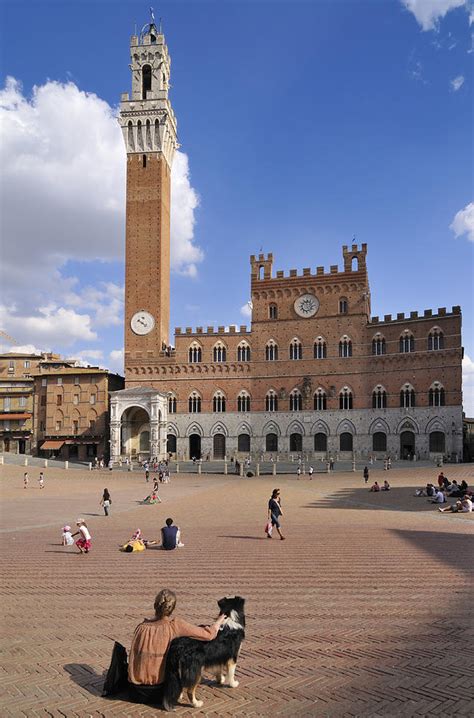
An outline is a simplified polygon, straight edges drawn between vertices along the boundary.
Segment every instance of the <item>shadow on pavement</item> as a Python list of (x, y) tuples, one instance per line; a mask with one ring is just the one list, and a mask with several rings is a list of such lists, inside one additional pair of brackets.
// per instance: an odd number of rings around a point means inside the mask
[(266, 540), (266, 536), (259, 537), (255, 536), (243, 535), (220, 535), (217, 537), (222, 538), (242, 539), (255, 540)]
[[(337, 490), (330, 494), (305, 505), (304, 508), (355, 509), (370, 509), (411, 512), (437, 511), (439, 504), (433, 504), (431, 499), (425, 496), (415, 497), (415, 491), (420, 487), (415, 486), (411, 487), (392, 487), (390, 491), (370, 492), (367, 487), (355, 488), (344, 488)], [(453, 517), (470, 517), (474, 514), (452, 514)], [(453, 498), (441, 506), (445, 507), (455, 503), (456, 499)]]

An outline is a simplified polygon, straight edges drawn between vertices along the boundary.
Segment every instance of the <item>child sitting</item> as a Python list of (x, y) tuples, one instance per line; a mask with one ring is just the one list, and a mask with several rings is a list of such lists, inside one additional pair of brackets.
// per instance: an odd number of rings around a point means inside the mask
[(72, 538), (71, 528), (69, 525), (65, 525), (62, 529), (62, 545), (65, 546), (73, 545), (74, 541), (73, 536)]

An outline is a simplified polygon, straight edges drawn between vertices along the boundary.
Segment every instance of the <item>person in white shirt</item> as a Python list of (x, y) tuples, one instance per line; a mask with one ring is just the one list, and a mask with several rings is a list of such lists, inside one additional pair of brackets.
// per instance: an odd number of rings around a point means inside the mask
[(443, 508), (439, 507), (439, 512), (451, 512), (458, 513), (456, 512), (465, 513), (472, 512), (473, 508), (473, 503), (470, 497), (467, 495), (461, 500), (457, 500), (456, 504)]
[(446, 499), (444, 492), (439, 489), (438, 489), (435, 494), (434, 499), (430, 502), (432, 503), (436, 503), (438, 504), (445, 503)]
[(74, 540), (72, 536), (71, 529), (70, 525), (65, 525), (62, 529), (62, 545), (65, 546), (73, 545), (74, 544)]
[(91, 536), (86, 523), (83, 519), (79, 519), (75, 522), (79, 530), (73, 534), (73, 536), (80, 535), (80, 538), (75, 542), (78, 548), (80, 553), (88, 553), (91, 547)]

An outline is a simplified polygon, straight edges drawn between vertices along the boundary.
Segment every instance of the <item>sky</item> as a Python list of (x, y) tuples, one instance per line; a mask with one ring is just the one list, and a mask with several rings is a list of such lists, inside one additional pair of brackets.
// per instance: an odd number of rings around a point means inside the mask
[[(342, 264), (342, 244), (367, 242), (373, 316), (460, 305), (463, 311), (464, 405), (467, 415), (474, 416), (474, 343), (472, 278), (474, 230), (472, 159), (472, 110), (474, 5), (466, 0), (218, 0), (172, 1), (156, 4), (172, 59), (170, 97), (177, 117), (180, 146), (172, 171), (172, 240), (171, 327), (249, 324), (249, 254), (273, 251), (274, 270)], [(123, 372), (123, 328), (125, 152), (116, 116), (121, 93), (130, 91), (129, 36), (149, 20), (149, 3), (117, 0), (0, 0), (1, 54), (0, 112), (1, 226), (0, 326), (17, 344), (2, 336), (1, 350), (21, 347), (52, 351)]]

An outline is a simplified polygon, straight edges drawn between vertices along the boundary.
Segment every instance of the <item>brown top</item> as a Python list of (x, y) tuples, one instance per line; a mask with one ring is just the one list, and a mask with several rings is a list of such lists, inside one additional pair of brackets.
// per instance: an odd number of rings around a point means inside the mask
[(147, 619), (137, 626), (134, 633), (129, 658), (128, 678), (131, 683), (138, 685), (156, 685), (162, 683), (164, 679), (164, 675), (166, 656), (170, 643), (176, 637), (189, 637), (200, 640), (207, 641), (214, 639), (217, 635), (218, 629), (211, 627), (200, 628), (191, 624), (180, 618), (166, 617), (160, 620), (154, 619)]

